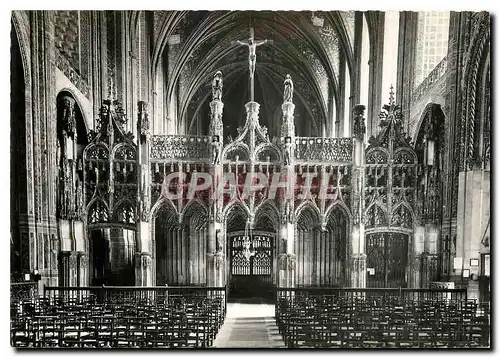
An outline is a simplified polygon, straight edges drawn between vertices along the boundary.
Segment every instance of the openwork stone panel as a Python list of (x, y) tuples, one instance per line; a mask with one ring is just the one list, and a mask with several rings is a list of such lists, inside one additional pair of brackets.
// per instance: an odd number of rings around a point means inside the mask
[(188, 136), (166, 135), (153, 135), (151, 138), (151, 159), (166, 159), (189, 160), (208, 160), (210, 157), (210, 145), (208, 136)]
[(335, 162), (352, 162), (353, 142), (352, 138), (331, 138), (309, 137), (297, 137), (295, 140), (295, 156), (298, 161), (312, 161)]

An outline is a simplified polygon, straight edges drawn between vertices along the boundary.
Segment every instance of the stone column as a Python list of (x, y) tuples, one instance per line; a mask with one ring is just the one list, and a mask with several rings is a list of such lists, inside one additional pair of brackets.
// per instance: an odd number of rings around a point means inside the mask
[(136, 241), (135, 266), (135, 282), (136, 286), (152, 286), (155, 282), (152, 253), (152, 243), (150, 217), (150, 184), (149, 151), (150, 136), (149, 105), (146, 101), (139, 101), (137, 105), (138, 111), (137, 129), (138, 133), (138, 156), (137, 167), (139, 180), (137, 190), (138, 206), (137, 210), (138, 214)]
[(153, 265), (151, 253), (147, 252), (137, 252), (135, 256), (136, 285), (137, 286), (153, 286), (152, 263)]
[(411, 288), (420, 288), (423, 278), (422, 273), (426, 272), (427, 268), (427, 256), (425, 253), (425, 227), (421, 225), (417, 224), (414, 231), (413, 244), (413, 254), (410, 258), (408, 278), (408, 286)]
[(284, 156), (285, 158), (282, 172), (285, 176), (287, 184), (285, 189), (287, 194), (281, 204), (282, 208), (279, 232), (277, 253), (278, 259), (277, 272), (277, 281), (278, 287), (295, 287), (295, 270), (296, 256), (294, 252), (295, 227), (293, 194), (295, 181), (294, 162), (295, 137), (294, 114), (295, 105), (292, 103), (290, 97), (290, 101), (285, 101), (282, 105), (282, 115), (283, 121), (281, 127), (281, 136)]
[[(226, 243), (226, 234), (223, 225), (222, 211), (223, 203), (222, 191), (213, 190), (214, 195), (210, 200), (210, 210), (208, 224), (207, 247), (206, 273), (207, 286), (216, 287), (223, 287), (226, 283), (226, 254), (227, 250)], [(222, 152), (223, 144), (223, 125), (222, 118), (224, 105), (220, 98), (216, 98), (210, 103), (211, 116), (209, 132), (212, 137), (211, 155), (212, 161), (210, 169), (210, 173), (212, 177), (212, 184), (214, 189), (218, 189), (220, 181), (223, 181)]]
[(366, 130), (364, 114), (366, 106), (362, 105), (356, 105), (353, 109), (353, 125), (352, 132), (354, 136), (353, 168), (352, 185), (352, 216), (353, 214), (351, 229), (351, 256), (349, 262), (350, 286), (360, 288), (366, 287), (366, 265), (364, 219), (364, 194), (363, 187), (365, 171), (365, 140)]
[(77, 286), (77, 253), (73, 251), (61, 251), (59, 255), (59, 265), (60, 271), (59, 269), (60, 279), (60, 285), (69, 287), (73, 287)]
[(77, 252), (77, 286), (80, 287), (84, 287), (89, 286), (88, 277), (88, 255), (84, 252)]

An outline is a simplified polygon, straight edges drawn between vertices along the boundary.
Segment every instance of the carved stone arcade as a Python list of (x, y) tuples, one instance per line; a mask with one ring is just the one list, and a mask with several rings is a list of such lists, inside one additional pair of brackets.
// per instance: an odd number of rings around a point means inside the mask
[[(339, 270), (324, 273), (325, 277), (316, 282), (337, 282), (341, 285), (363, 287), (370, 282), (373, 249), (381, 254), (386, 266), (395, 263), (401, 277), (389, 283), (387, 277), (396, 275), (392, 271), (385, 274), (384, 285), (418, 286), (420, 282), (411, 275), (413, 258), (423, 253), (415, 233), (420, 221), (416, 212), (417, 183), (420, 167), (410, 141), (403, 131), (401, 109), (392, 99), (380, 115), (381, 133), (371, 138), (365, 154), (364, 106), (359, 105), (354, 108), (354, 138), (296, 137), (293, 122), (294, 104), (288, 100), (282, 104), (283, 118), (281, 137), (271, 140), (259, 122), (259, 104), (253, 101), (245, 104), (247, 119), (237, 138), (223, 146), (222, 118), (223, 111), (222, 95), (216, 87), (211, 104), (211, 119), (208, 136), (172, 135), (151, 135), (148, 129), (147, 104), (139, 102), (139, 145), (135, 144), (131, 135), (123, 130), (127, 119), (117, 101), (105, 101), (101, 109), (97, 131), (91, 133), (92, 140), (84, 151), (83, 170), (87, 235), (94, 229), (121, 227), (135, 232), (135, 253), (136, 285), (155, 285), (160, 277), (167, 277), (158, 264), (169, 259), (157, 245), (164, 235), (171, 237), (163, 245), (188, 245), (189, 249), (179, 249), (177, 259), (169, 264), (181, 283), (217, 286), (228, 284), (227, 235), (231, 229), (233, 213), (239, 212), (246, 221), (249, 230), (258, 229), (265, 217), (274, 232), (276, 252), (273, 277), (276, 285), (283, 287), (294, 286), (306, 268), (297, 236), (298, 222), (308, 215), (313, 219), (305, 223), (301, 221), (302, 235), (314, 235), (320, 248), (324, 241), (330, 242), (323, 250), (342, 250), (328, 254), (333, 265), (343, 266)], [(295, 187), (291, 195), (270, 196), (270, 183), (275, 174), (287, 183), (293, 175), (310, 189), (310, 195), (306, 195)], [(209, 185), (191, 194), (186, 183), (196, 182), (205, 175), (210, 175), (218, 185), (222, 181), (236, 196), (212, 195)], [(243, 181), (227, 182), (224, 176), (228, 173), (238, 176), (257, 175), (264, 186), (246, 194)], [(326, 196), (323, 188), (310, 177), (324, 180), (328, 183)], [(342, 223), (345, 231), (334, 228)], [(392, 261), (393, 253), (398, 259)]]

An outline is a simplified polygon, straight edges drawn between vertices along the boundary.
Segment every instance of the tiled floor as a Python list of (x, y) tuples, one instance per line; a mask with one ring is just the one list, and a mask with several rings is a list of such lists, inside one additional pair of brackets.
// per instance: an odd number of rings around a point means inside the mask
[(274, 317), (274, 305), (270, 304), (254, 303), (228, 303), (228, 308), (226, 319), (217, 336), (214, 342), (213, 348), (283, 348), (285, 347), (277, 328)]

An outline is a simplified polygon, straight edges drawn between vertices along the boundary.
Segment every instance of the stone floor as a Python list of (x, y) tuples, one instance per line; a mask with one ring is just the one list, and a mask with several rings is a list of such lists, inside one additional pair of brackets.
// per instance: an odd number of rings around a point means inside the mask
[(275, 308), (273, 304), (259, 303), (228, 303), (226, 319), (215, 340), (213, 346), (215, 348), (286, 348), (276, 325), (274, 317), (275, 312)]

